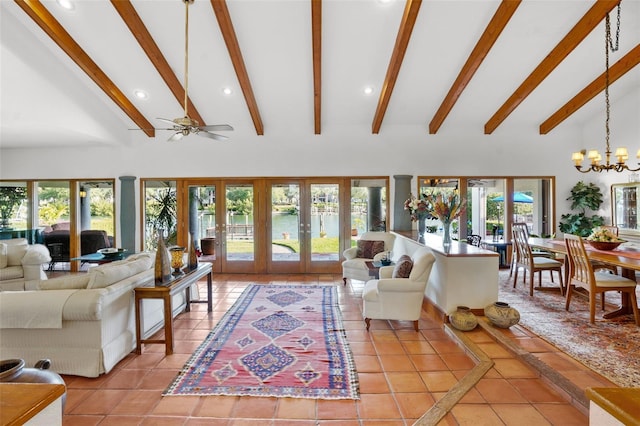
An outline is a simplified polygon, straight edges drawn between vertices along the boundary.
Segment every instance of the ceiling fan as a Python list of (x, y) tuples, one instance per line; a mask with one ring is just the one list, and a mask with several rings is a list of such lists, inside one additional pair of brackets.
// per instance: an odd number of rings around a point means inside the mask
[(156, 118), (159, 120), (169, 124), (173, 127), (158, 130), (170, 130), (176, 132), (167, 141), (177, 141), (190, 134), (194, 134), (205, 137), (217, 140), (226, 140), (230, 138), (211, 132), (213, 131), (233, 131), (233, 127), (227, 124), (207, 125), (200, 126), (198, 121), (189, 117), (188, 112), (188, 45), (189, 39), (188, 34), (189, 12), (189, 6), (195, 0), (182, 0), (185, 4), (185, 56), (184, 99), (184, 116), (172, 120), (163, 118)]

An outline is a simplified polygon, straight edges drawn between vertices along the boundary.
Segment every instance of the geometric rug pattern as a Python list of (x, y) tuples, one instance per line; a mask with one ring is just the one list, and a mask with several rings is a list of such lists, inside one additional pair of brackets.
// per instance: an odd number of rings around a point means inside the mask
[[(633, 315), (625, 315), (609, 319), (603, 319), (603, 313), (615, 310), (620, 303), (620, 296), (615, 292), (607, 292), (605, 310), (601, 309), (600, 296), (598, 299), (594, 324), (589, 324), (589, 308), (587, 295), (573, 293), (569, 311), (565, 310), (565, 297), (559, 293), (557, 275), (553, 284), (550, 280), (548, 271), (543, 273), (542, 290), (535, 289), (533, 297), (529, 296), (528, 284), (522, 284), (522, 270), (519, 276), (517, 286), (513, 289), (513, 279), (509, 277), (509, 270), (501, 270), (499, 274), (500, 287), (498, 299), (508, 303), (519, 311), (521, 318), (519, 324), (621, 387), (640, 387), (640, 327), (635, 324)], [(535, 287), (539, 286), (537, 273), (535, 279)]]
[(219, 395), (284, 397), (326, 399), (359, 399), (359, 389), (354, 360), (347, 341), (334, 285), (252, 285), (248, 286), (190, 358), (163, 395)]

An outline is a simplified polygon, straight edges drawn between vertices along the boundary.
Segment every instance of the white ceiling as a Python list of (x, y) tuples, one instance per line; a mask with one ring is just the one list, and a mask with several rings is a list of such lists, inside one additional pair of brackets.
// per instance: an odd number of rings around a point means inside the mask
[[(112, 145), (131, 143), (137, 125), (75, 64), (13, 0), (0, 2), (1, 46), (0, 79), (1, 133), (0, 148), (55, 146)], [(226, 1), (266, 134), (275, 136), (293, 131), (310, 137), (314, 136), (314, 113), (311, 0), (230, 0)], [(395, 0), (385, 4), (377, 0), (323, 0), (322, 5), (322, 133), (343, 126), (370, 130), (403, 15), (405, 1)], [(404, 125), (428, 136), (428, 125), (501, 2), (497, 1), (423, 0), (380, 130)], [(463, 127), (483, 136), (485, 123), (595, 3), (582, 0), (527, 0), (522, 2), (438, 131), (445, 135)], [(182, 117), (182, 104), (176, 100), (109, 0), (76, 0), (73, 12), (64, 11), (55, 1), (44, 0), (45, 7), (154, 127), (165, 127), (155, 119)], [(244, 140), (258, 137), (210, 1), (197, 0), (190, 8), (189, 96), (207, 124), (230, 123), (236, 131), (223, 134)], [(497, 128), (537, 134), (540, 124), (604, 71), (604, 22), (600, 23)], [(130, 1), (181, 83), (184, 78), (184, 3), (180, 0), (134, 0)], [(610, 55), (612, 64), (640, 43), (640, 0), (623, 0), (619, 51)], [(612, 105), (624, 96), (640, 96), (640, 67), (636, 66), (611, 86)], [(600, 94), (559, 126), (577, 125), (604, 115), (604, 100)], [(149, 93), (149, 100), (136, 100), (132, 92), (141, 88)], [(157, 130), (156, 139), (165, 140), (172, 133)], [(366, 97), (362, 89), (371, 84), (374, 94)], [(223, 87), (232, 87), (233, 95), (224, 96)], [(612, 14), (615, 29), (615, 8)]]

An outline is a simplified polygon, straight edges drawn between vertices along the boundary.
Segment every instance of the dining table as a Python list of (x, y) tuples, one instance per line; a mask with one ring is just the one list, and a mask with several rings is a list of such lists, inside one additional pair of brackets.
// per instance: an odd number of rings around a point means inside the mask
[[(606, 263), (620, 268), (621, 272), (621, 276), (636, 281), (636, 271), (640, 271), (640, 249), (632, 245), (623, 244), (613, 250), (599, 250), (589, 245), (587, 241), (583, 239), (588, 257), (592, 260)], [(528, 240), (530, 247), (546, 250), (558, 254), (567, 255), (567, 250), (564, 240), (549, 238), (530, 237)], [(621, 299), (621, 305), (617, 310), (603, 314), (603, 317), (608, 319), (627, 314), (633, 314), (633, 311), (630, 298), (628, 294), (622, 292)], [(569, 285), (568, 273), (567, 268), (565, 268), (565, 282)]]

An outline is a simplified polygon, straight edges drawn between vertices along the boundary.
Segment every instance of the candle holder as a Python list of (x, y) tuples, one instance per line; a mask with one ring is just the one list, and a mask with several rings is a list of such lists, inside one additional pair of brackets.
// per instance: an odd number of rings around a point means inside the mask
[(186, 248), (178, 246), (174, 246), (169, 249), (171, 260), (171, 267), (174, 268), (173, 276), (178, 276), (183, 274), (183, 271), (180, 269), (184, 266), (183, 255)]

